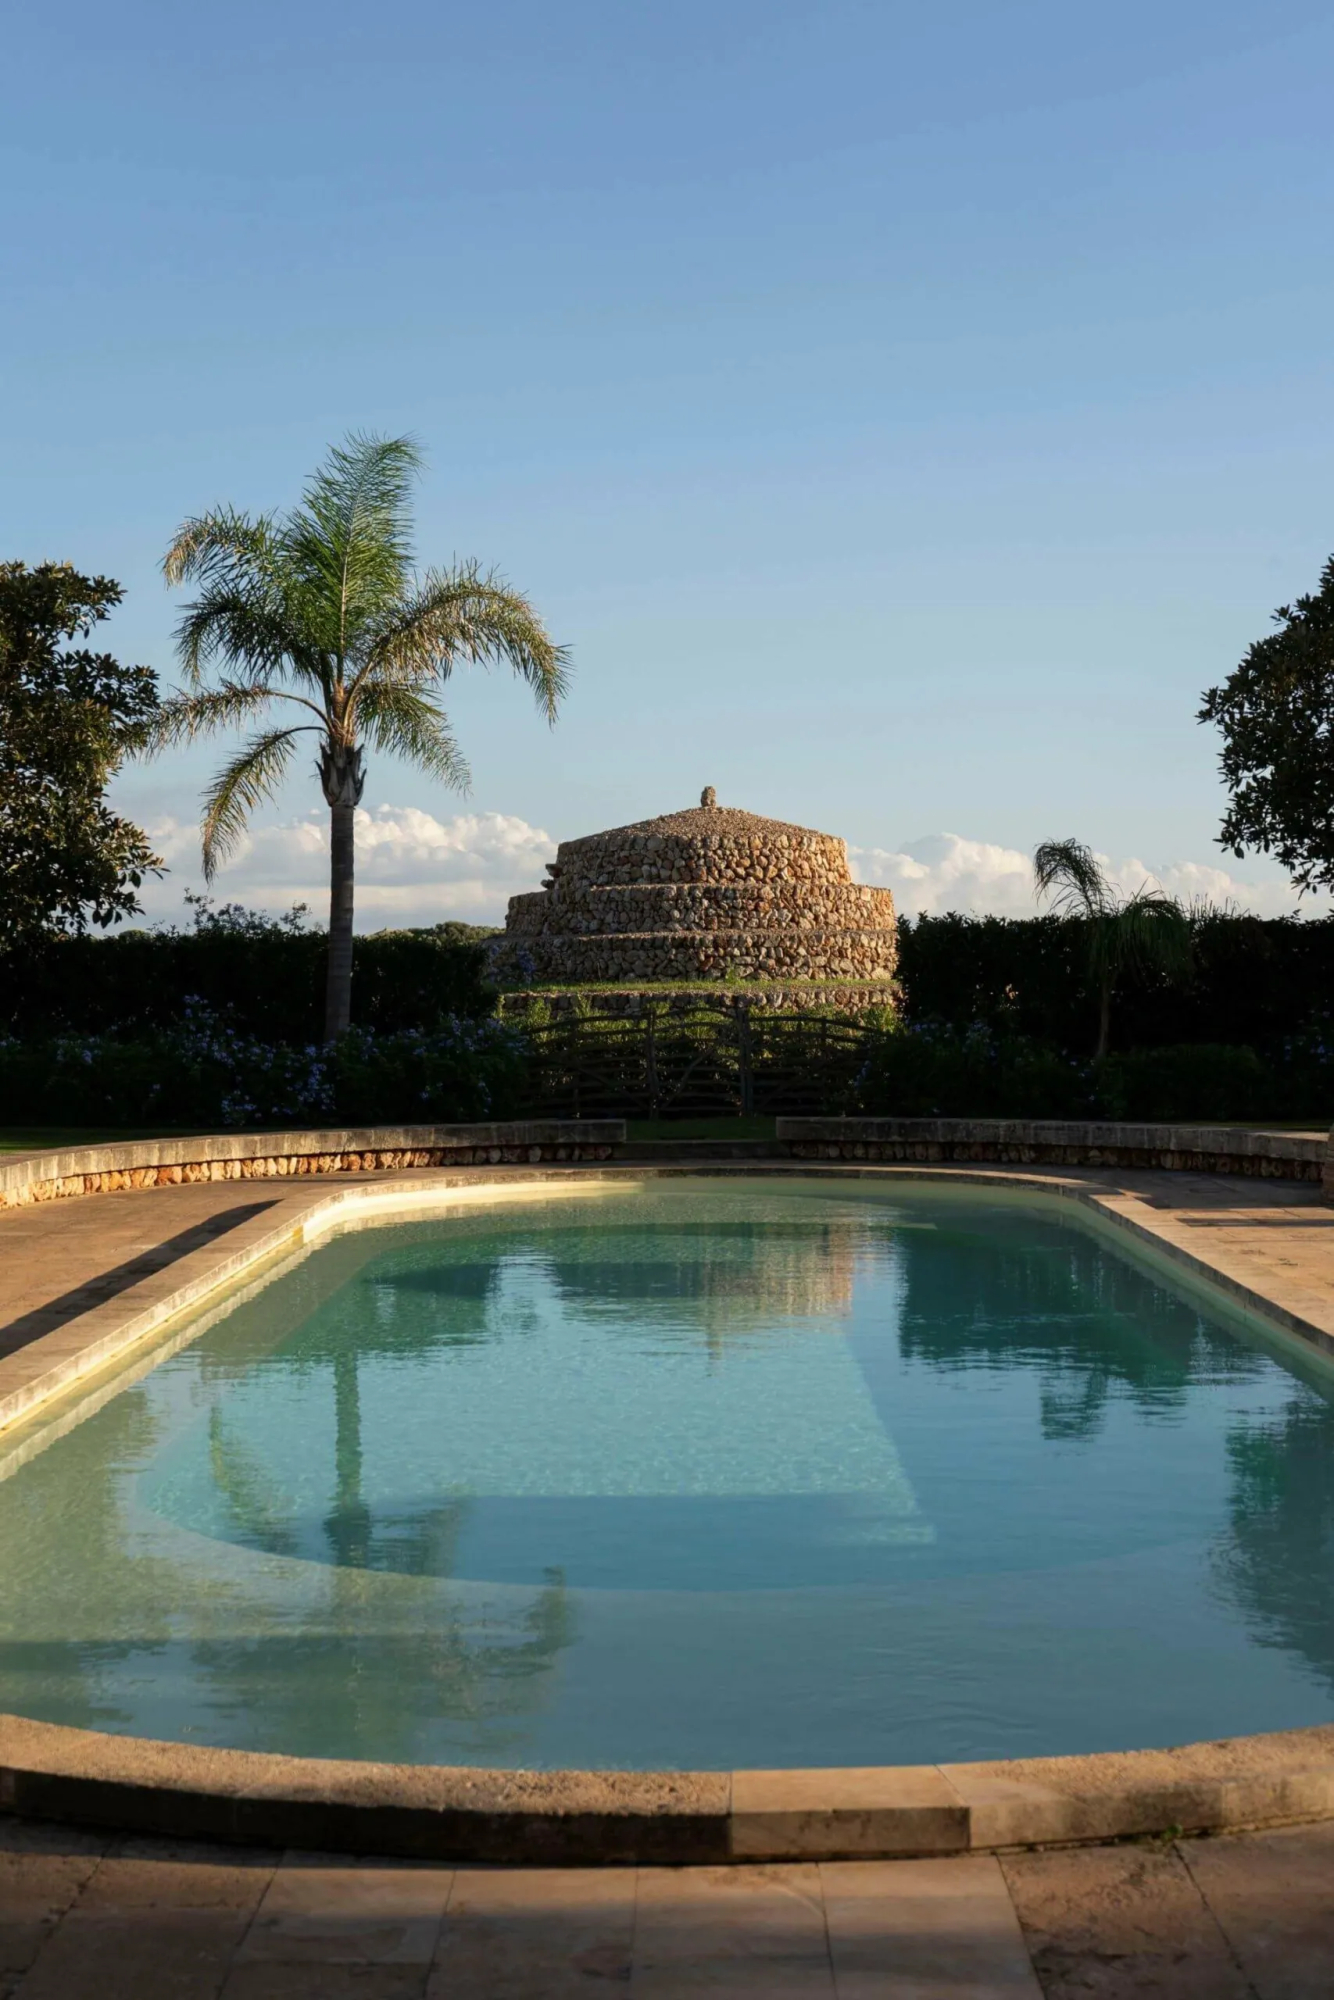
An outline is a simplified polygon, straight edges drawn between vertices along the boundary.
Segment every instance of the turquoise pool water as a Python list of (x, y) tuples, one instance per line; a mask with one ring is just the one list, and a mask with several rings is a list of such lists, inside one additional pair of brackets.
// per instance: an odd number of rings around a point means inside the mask
[(320, 1247), (106, 1399), (0, 1442), (0, 1709), (111, 1730), (307, 1754), (522, 1766), (730, 1767), (970, 1759), (1155, 1744), (1334, 1720), (1334, 1411), (1325, 1370), (1208, 1313), (1051, 1206), (947, 1190), (686, 1180), (531, 1200), (350, 1233)]

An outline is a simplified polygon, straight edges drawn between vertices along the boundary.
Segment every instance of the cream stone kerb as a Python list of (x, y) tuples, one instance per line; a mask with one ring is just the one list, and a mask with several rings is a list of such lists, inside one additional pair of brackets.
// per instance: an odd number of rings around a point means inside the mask
[[(153, 1741), (0, 1716), (0, 1810), (158, 1834), (348, 1852), (524, 1864), (679, 1863), (941, 1855), (1274, 1825), (1334, 1816), (1334, 1725), (1164, 1749), (965, 1764), (823, 1770), (652, 1773), (573, 1771), (544, 1773), (312, 1760)], [(1334, 1271), (1311, 1226), (1334, 1228), (1316, 1189), (1229, 1177), (836, 1161), (717, 1165), (708, 1174), (851, 1180), (876, 1188), (923, 1181), (1059, 1201), (1150, 1259), (1171, 1262), (1175, 1280), (1256, 1313), (1258, 1325), (1334, 1352)], [(145, 1306), (131, 1291), (5, 1358), (0, 1375), (29, 1355), (46, 1360), (29, 1374), (23, 1411), (50, 1404), (52, 1435), (72, 1425), (121, 1387), (126, 1357), (141, 1371), (201, 1330), (200, 1309), (336, 1228), (470, 1203), (604, 1192), (702, 1169), (555, 1163), (385, 1175), (330, 1191), (307, 1183), (278, 1188), (265, 1212), (183, 1260), (182, 1281)]]
[(401, 1171), (434, 1166), (473, 1166), (606, 1159), (627, 1134), (621, 1119), (541, 1120), (486, 1123), (214, 1134), (44, 1150), (0, 1158), (0, 1209), (73, 1196), (131, 1191), (149, 1187), (362, 1172)]
[(311, 1759), (121, 1736), (0, 1715), (0, 1811), (165, 1836), (322, 1851), (526, 1865), (663, 1864), (948, 1855), (1281, 1825), (1334, 1816), (1334, 1725), (1158, 1750), (990, 1762), (854, 1769), (640, 1773), (587, 1770), (536, 1772)]

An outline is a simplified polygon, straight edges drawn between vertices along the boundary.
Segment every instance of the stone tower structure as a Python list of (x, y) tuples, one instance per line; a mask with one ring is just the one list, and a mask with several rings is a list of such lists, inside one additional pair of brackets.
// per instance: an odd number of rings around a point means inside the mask
[(540, 891), (511, 898), (504, 934), (493, 947), (493, 974), (508, 986), (603, 984), (628, 988), (662, 983), (735, 980), (864, 989), (861, 1004), (891, 998), (897, 945), (893, 899), (889, 891), (852, 882), (843, 839), (717, 805), (712, 787), (705, 789), (700, 806), (563, 843)]

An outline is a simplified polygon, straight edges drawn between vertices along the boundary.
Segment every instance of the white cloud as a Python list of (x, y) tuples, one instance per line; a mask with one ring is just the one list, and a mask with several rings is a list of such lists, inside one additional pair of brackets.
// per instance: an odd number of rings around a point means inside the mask
[[(482, 923), (502, 921), (509, 896), (537, 888), (556, 841), (514, 814), (464, 813), (442, 820), (416, 807), (383, 805), (357, 814), (357, 908), (359, 929), (429, 923), (452, 917)], [(902, 914), (969, 912), (1028, 917), (1035, 912), (1030, 855), (1022, 851), (943, 832), (912, 841), (900, 849), (850, 848), (854, 877), (891, 887)], [(212, 886), (216, 898), (276, 913), (305, 901), (317, 923), (324, 921), (328, 891), (327, 816), (314, 811), (303, 817), (253, 827)], [(1264, 916), (1296, 909), (1296, 895), (1283, 879), (1247, 883), (1214, 864), (1182, 861), (1151, 869), (1139, 860), (1099, 856), (1116, 885), (1128, 893), (1150, 878), (1180, 898), (1226, 902)], [(149, 830), (171, 871), (163, 881), (146, 885), (143, 901), (151, 919), (180, 919), (184, 889), (201, 889), (197, 827), (175, 819), (162, 819)], [(1307, 900), (1307, 911), (1327, 909), (1327, 899)]]
[[(854, 876), (863, 881), (891, 887), (901, 915), (936, 914), (952, 911), (1019, 917), (1035, 915), (1031, 856), (1024, 852), (943, 832), (909, 842), (903, 849), (849, 848)], [(1248, 883), (1216, 865), (1189, 861), (1173, 862), (1154, 869), (1136, 858), (1118, 859), (1100, 854), (1099, 859), (1115, 885), (1128, 894), (1148, 880), (1186, 901), (1205, 900), (1265, 916), (1287, 914), (1298, 908), (1297, 892), (1283, 879)], [(1322, 913), (1328, 906), (1327, 899), (1307, 899), (1304, 904), (1306, 914)]]
[[(544, 831), (515, 816), (494, 813), (460, 814), (444, 821), (415, 807), (383, 806), (356, 814), (358, 928), (429, 923), (452, 917), (475, 922), (501, 921), (510, 895), (538, 887), (556, 844)], [(236, 901), (257, 909), (282, 912), (296, 902), (308, 902), (315, 920), (323, 920), (328, 898), (328, 817), (314, 812), (302, 818), (253, 827), (216, 878), (211, 891), (219, 900)], [(179, 917), (185, 888), (201, 889), (198, 828), (167, 818), (148, 829), (171, 872), (160, 882), (148, 885), (142, 897), (149, 917)]]

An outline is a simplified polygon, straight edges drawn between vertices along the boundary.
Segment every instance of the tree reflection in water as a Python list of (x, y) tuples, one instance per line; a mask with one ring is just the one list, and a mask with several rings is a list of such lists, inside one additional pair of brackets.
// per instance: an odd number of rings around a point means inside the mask
[[(1268, 1365), (1263, 1358), (1214, 1325), (1187, 1301), (1081, 1232), (1034, 1220), (1027, 1241), (1020, 1243), (971, 1219), (967, 1234), (945, 1227), (911, 1236), (904, 1253), (905, 1293), (899, 1348), (905, 1360), (920, 1360), (942, 1370), (1030, 1368), (1039, 1376), (1042, 1435), (1050, 1440), (1087, 1440), (1098, 1433), (1111, 1395), (1120, 1392), (1146, 1418), (1171, 1416), (1184, 1408), (1192, 1382), (1250, 1380)], [(959, 1256), (969, 1259), (969, 1284), (959, 1285)]]
[(1334, 1688), (1334, 1622), (1330, 1610), (1330, 1587), (1334, 1572), (1334, 1405), (1314, 1389), (1297, 1394), (1276, 1417), (1236, 1425), (1227, 1443), (1231, 1478), (1228, 1530), (1213, 1550), (1212, 1569), (1216, 1587), (1245, 1617), (1260, 1642), (1300, 1653), (1326, 1684)]

